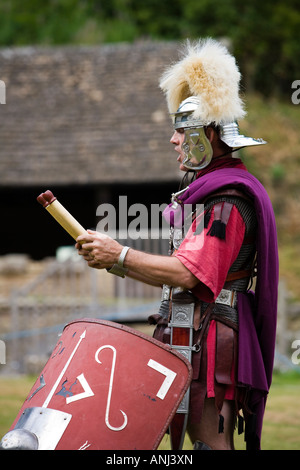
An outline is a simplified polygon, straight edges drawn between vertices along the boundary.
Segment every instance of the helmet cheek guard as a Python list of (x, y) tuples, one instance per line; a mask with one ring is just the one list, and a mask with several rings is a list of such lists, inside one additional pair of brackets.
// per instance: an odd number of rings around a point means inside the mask
[(184, 128), (185, 138), (182, 147), (185, 157), (182, 163), (185, 168), (193, 171), (202, 169), (209, 165), (212, 159), (213, 153), (212, 147), (205, 133), (205, 130), (203, 126), (192, 128)]
[(204, 168), (208, 166), (212, 159), (213, 153), (212, 147), (206, 135), (205, 130), (204, 123), (199, 120), (194, 118), (193, 114), (200, 104), (198, 97), (192, 96), (184, 100), (180, 105), (176, 113), (173, 113), (174, 119), (174, 130), (183, 129), (185, 137), (181, 147), (185, 156), (182, 163), (187, 170), (196, 171)]

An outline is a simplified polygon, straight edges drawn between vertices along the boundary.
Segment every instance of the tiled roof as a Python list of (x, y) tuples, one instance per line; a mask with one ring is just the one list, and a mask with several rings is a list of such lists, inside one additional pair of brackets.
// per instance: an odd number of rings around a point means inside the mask
[(176, 156), (169, 141), (172, 129), (165, 99), (157, 83), (165, 67), (177, 58), (178, 44), (170, 42), (139, 42), (134, 44), (102, 45), (98, 47), (77, 47), (73, 46), (52, 48), (34, 47), (0, 49), (0, 78), (6, 84), (6, 104), (0, 104), (0, 186), (24, 186), (46, 184), (96, 184), (114, 182), (131, 182), (170, 181), (178, 178)]

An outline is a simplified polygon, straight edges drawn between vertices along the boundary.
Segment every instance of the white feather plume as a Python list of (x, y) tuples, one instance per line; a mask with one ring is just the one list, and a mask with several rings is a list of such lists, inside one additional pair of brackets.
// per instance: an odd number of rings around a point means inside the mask
[(200, 102), (198, 109), (193, 113), (193, 117), (202, 121), (204, 126), (210, 123), (222, 124), (238, 120), (244, 117), (246, 113), (244, 110), (243, 103), (239, 95), (239, 84), (241, 76), (234, 57), (229, 52), (226, 47), (214, 39), (209, 38), (204, 40), (200, 40), (194, 43), (188, 41), (183, 52), (183, 58), (168, 68), (160, 79), (160, 88), (165, 92), (170, 113), (175, 113), (183, 100), (191, 96), (196, 96)]

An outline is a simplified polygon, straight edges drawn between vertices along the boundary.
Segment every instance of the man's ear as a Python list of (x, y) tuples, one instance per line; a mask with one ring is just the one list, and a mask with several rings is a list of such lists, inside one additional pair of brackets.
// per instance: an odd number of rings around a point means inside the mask
[(205, 128), (205, 132), (208, 139), (211, 144), (212, 144), (213, 141), (215, 137), (215, 130), (211, 127), (209, 126)]

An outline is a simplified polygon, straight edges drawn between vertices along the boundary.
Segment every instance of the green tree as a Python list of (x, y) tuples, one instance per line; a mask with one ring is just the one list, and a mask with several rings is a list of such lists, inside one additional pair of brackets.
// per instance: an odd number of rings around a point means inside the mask
[(240, 66), (245, 79), (244, 84), (247, 89), (255, 89), (267, 96), (275, 94), (290, 93), (291, 83), (300, 76), (300, 44), (299, 40), (300, 20), (299, 4), (294, 0), (266, 0), (262, 2), (258, 0), (226, 0), (213, 4), (208, 0), (203, 0), (195, 4), (193, 0), (185, 0), (183, 14), (190, 29), (190, 34), (194, 37), (201, 35), (221, 36), (231, 39), (232, 48)]
[(297, 0), (223, 0), (219, 3), (208, 0), (50, 0), (11, 0), (0, 4), (0, 45), (6, 46), (36, 44), (97, 44), (105, 42), (131, 41), (145, 37), (157, 40), (177, 40), (210, 36), (216, 38), (225, 37), (231, 42), (232, 52), (236, 56), (244, 78), (244, 85), (247, 91), (256, 90), (267, 96), (282, 94), (291, 94), (291, 85), (293, 81), (300, 78), (300, 43), (299, 39), (300, 21), (300, 13)]
[(0, 6), (0, 45), (13, 46), (41, 44), (59, 44), (72, 43), (73, 39), (81, 25), (86, 21), (87, 7), (84, 1), (72, 0), (45, 0), (41, 2), (38, 0), (12, 0), (9, 2), (2, 2)]

